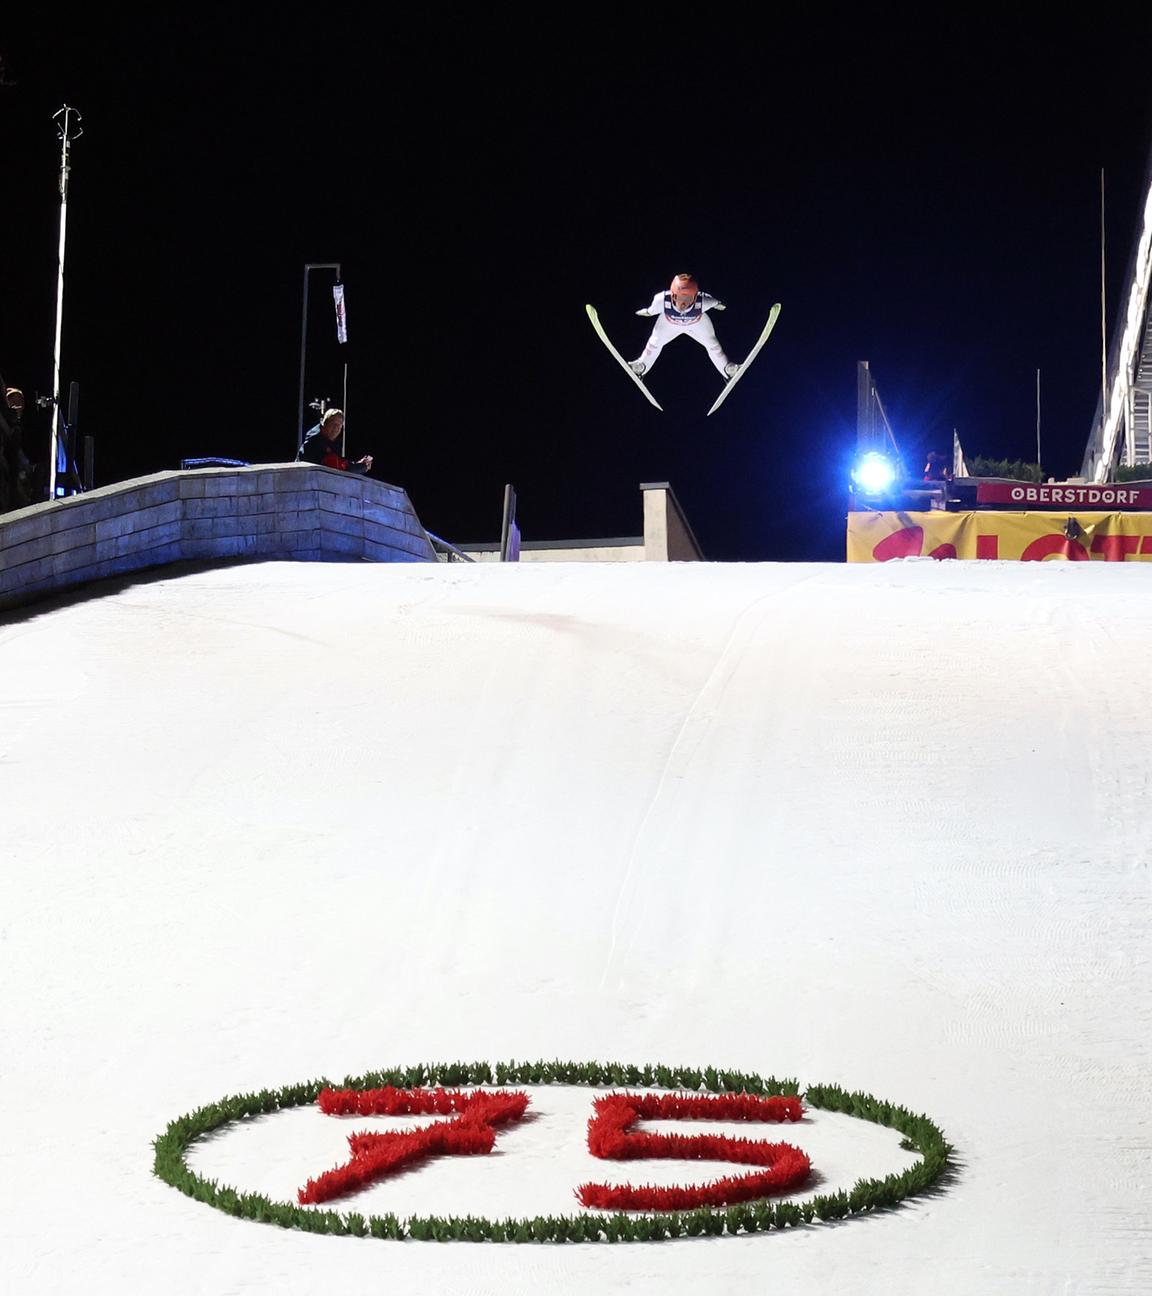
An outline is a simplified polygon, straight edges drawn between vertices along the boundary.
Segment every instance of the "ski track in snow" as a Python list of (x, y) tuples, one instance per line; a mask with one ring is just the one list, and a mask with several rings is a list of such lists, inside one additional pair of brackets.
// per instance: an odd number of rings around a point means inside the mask
[[(0, 791), (6, 827), (0, 883), (0, 1276), (16, 1292), (341, 1293), (745, 1292), (986, 1294), (1152, 1291), (1152, 1233), (1144, 1203), (1152, 1167), (1152, 988), (1147, 644), (1152, 640), (1152, 576), (1143, 565), (910, 562), (879, 567), (685, 564), (407, 566), (259, 564), (131, 582), (0, 618)], [(227, 1094), (417, 1062), (540, 1057), (720, 1066), (860, 1088), (934, 1117), (957, 1148), (957, 1173), (944, 1190), (886, 1215), (790, 1233), (627, 1247), (435, 1246), (314, 1237), (227, 1219), (153, 1179), (150, 1142), (170, 1120)], [(576, 1088), (532, 1091), (537, 1119), (500, 1135), (495, 1156), (447, 1159), (369, 1189), (344, 1209), (480, 1213), (576, 1212), (570, 1189), (584, 1178), (682, 1183), (722, 1167), (593, 1163), (581, 1140), (592, 1094)], [(194, 1149), (198, 1170), (281, 1199), (344, 1155), (350, 1123), (296, 1110), (229, 1130)], [(891, 1132), (816, 1113), (799, 1126), (755, 1130), (811, 1147), (819, 1191), (906, 1164)]]

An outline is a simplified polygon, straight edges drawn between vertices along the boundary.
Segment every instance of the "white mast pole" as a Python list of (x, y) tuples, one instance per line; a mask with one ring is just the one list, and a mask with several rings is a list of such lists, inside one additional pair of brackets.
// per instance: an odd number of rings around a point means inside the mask
[(1036, 374), (1036, 426), (1037, 460), (1038, 465), (1042, 464), (1041, 453), (1041, 370), (1037, 367)]
[(1107, 394), (1107, 325), (1106, 292), (1105, 223), (1105, 170), (1101, 167), (1100, 176), (1100, 281), (1101, 321), (1101, 431), (1102, 435), (1107, 422), (1108, 417)]
[(58, 272), (53, 377), (53, 418), (50, 448), (49, 479), (49, 498), (54, 500), (56, 495), (57, 460), (61, 423), (60, 381), (67, 203), (71, 142), (83, 133), (82, 127), (72, 134), (73, 118), (77, 124), (83, 119), (77, 111), (66, 105), (54, 114), (53, 120), (63, 119), (58, 126), (59, 137), (62, 142), (60, 181), (61, 202), (59, 227)]

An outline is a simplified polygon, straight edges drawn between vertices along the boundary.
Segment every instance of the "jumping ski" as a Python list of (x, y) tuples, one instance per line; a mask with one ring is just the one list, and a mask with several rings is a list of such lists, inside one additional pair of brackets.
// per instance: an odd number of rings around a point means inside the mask
[(728, 396), (733, 388), (746, 371), (768, 339), (775, 325), (781, 309), (780, 303), (776, 303), (772, 307), (767, 321), (757, 341), (750, 352), (733, 377), (729, 379), (709, 410), (708, 415), (714, 413)]
[(598, 313), (592, 305), (588, 304), (585, 308), (589, 319), (598, 336), (611, 354), (640, 389), (648, 401), (658, 410), (662, 408), (639, 376), (624, 359), (607, 336), (599, 319)]

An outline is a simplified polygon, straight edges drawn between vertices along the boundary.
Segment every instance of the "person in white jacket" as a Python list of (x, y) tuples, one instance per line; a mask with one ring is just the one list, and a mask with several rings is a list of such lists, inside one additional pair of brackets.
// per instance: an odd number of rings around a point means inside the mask
[(642, 355), (628, 364), (640, 376), (651, 370), (664, 346), (675, 337), (683, 335), (691, 337), (706, 348), (714, 365), (728, 381), (739, 371), (739, 365), (729, 361), (705, 312), (725, 309), (725, 304), (709, 294), (702, 293), (694, 277), (685, 273), (674, 276), (668, 291), (656, 293), (650, 306), (637, 311), (637, 315), (657, 318)]

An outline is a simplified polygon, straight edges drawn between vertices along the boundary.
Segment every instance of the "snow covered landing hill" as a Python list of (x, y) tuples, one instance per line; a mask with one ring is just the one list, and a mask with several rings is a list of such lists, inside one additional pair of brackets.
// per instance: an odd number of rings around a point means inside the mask
[[(0, 1207), (0, 1278), (15, 1293), (552, 1292), (1056, 1293), (1152, 1291), (1149, 893), (1152, 573), (1135, 565), (906, 562), (878, 565), (245, 566), (141, 582), (0, 618)], [(933, 1117), (957, 1149), (958, 1174), (943, 1192), (880, 1216), (780, 1233), (623, 1246), (432, 1245), (309, 1235), (227, 1218), (153, 1178), (151, 1141), (175, 1117), (230, 1094), (423, 1062), (541, 1058), (716, 1066), (858, 1088)], [(581, 1145), (588, 1093), (563, 1089), (533, 1095), (537, 1118), (484, 1157), (419, 1167), (340, 1206), (368, 1212), (576, 1213), (575, 1183), (606, 1172)], [(289, 1201), (305, 1178), (343, 1160), (350, 1126), (301, 1108), (210, 1141), (196, 1152), (200, 1173)], [(788, 1132), (809, 1149), (822, 1189), (905, 1155), (836, 1121), (814, 1119)], [(617, 1181), (692, 1182), (706, 1167), (645, 1165), (613, 1167)]]

